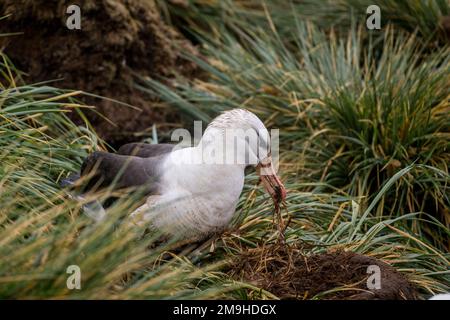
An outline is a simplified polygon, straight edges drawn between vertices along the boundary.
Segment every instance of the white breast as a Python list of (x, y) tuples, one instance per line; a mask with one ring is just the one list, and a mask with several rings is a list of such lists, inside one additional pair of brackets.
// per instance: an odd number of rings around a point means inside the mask
[(243, 166), (179, 163), (180, 157), (191, 156), (186, 153), (192, 153), (194, 148), (189, 148), (173, 152), (164, 165), (163, 174), (161, 184), (160, 196), (149, 198), (147, 203), (150, 210), (146, 217), (157, 229), (174, 236), (185, 238), (201, 238), (209, 234), (222, 230), (227, 227), (233, 215), (243, 188), (244, 178), (244, 170)]
[(434, 296), (429, 299), (430, 300), (450, 300), (450, 293), (446, 293), (448, 294), (439, 294)]

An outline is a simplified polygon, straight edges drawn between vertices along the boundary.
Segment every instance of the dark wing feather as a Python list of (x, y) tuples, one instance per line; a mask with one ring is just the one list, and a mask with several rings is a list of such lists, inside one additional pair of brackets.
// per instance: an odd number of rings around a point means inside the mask
[(171, 152), (175, 145), (171, 144), (159, 144), (137, 143), (131, 143), (121, 146), (116, 154), (125, 155), (129, 155), (146, 158), (160, 156)]
[(81, 177), (91, 174), (92, 176), (87, 185), (85, 191), (91, 190), (96, 186), (103, 188), (109, 186), (114, 182), (114, 189), (132, 187), (146, 186), (146, 194), (154, 193), (158, 191), (160, 173), (159, 169), (160, 165), (167, 154), (154, 157), (147, 158), (102, 152), (94, 152), (87, 157), (83, 163), (81, 169)]

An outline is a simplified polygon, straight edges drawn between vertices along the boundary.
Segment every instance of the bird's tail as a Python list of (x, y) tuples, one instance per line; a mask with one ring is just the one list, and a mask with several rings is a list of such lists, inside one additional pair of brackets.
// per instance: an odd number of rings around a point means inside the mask
[(103, 220), (106, 216), (106, 212), (103, 206), (100, 201), (96, 200), (91, 201), (86, 203), (85, 201), (85, 194), (81, 193), (81, 194), (77, 193), (75, 188), (73, 188), (76, 182), (76, 181), (80, 179), (80, 174), (73, 173), (66, 178), (60, 181), (60, 186), (63, 188), (67, 188), (68, 196), (73, 199), (80, 202), (84, 202), (82, 206), (83, 210), (83, 213), (89, 217), (97, 222)]

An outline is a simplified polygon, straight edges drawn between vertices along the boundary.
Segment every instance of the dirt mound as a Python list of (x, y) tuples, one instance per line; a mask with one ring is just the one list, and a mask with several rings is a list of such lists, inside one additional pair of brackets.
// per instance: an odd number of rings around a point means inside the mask
[(71, 14), (66, 13), (67, 8), (74, 1), (54, 0), (5, 0), (0, 3), (0, 17), (11, 14), (8, 18), (0, 21), (0, 33), (19, 32), (23, 34), (4, 37), (0, 37), (0, 45), (18, 68), (28, 74), (24, 77), (25, 83), (63, 79), (51, 85), (63, 88), (82, 90), (131, 104), (143, 110), (138, 111), (116, 103), (89, 97), (83, 98), (86, 103), (97, 106), (99, 111), (114, 122), (117, 126), (112, 125), (94, 113), (87, 115), (101, 136), (107, 140), (124, 142), (133, 139), (130, 134), (147, 129), (154, 123), (167, 121), (167, 111), (157, 107), (142, 93), (132, 87), (132, 73), (151, 77), (158, 76), (169, 77), (176, 71), (186, 74), (195, 73), (195, 65), (180, 58), (180, 46), (182, 51), (195, 53), (194, 47), (178, 33), (162, 21), (155, 3), (151, 0), (86, 0), (76, 2), (81, 10), (81, 30), (69, 30), (65, 23)]
[[(239, 257), (239, 261), (232, 267), (232, 275), (251, 282), (283, 299), (310, 299), (316, 295), (331, 290), (335, 290), (321, 296), (322, 299), (370, 300), (374, 299), (393, 300), (406, 300), (418, 298), (416, 290), (403, 275), (387, 264), (374, 258), (349, 252), (339, 251), (308, 256), (304, 255), (301, 250), (296, 247), (278, 244), (249, 250)], [(368, 289), (367, 280), (371, 274), (367, 272), (369, 265), (378, 265), (381, 272), (380, 279), (381, 289)]]

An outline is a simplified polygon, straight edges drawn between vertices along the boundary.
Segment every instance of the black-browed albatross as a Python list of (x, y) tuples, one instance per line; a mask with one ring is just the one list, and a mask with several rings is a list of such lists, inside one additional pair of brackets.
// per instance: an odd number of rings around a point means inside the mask
[[(193, 241), (202, 239), (227, 227), (235, 211), (244, 183), (244, 171), (247, 166), (255, 166), (260, 174), (261, 181), (276, 204), (285, 199), (286, 191), (275, 171), (270, 150), (270, 135), (262, 122), (255, 114), (243, 109), (235, 109), (221, 114), (210, 123), (197, 146), (185, 148), (178, 148), (170, 144), (153, 144), (133, 143), (122, 146), (117, 153), (94, 152), (85, 159), (81, 169), (81, 176), (94, 175), (95, 179), (91, 179), (91, 184), (106, 186), (115, 181), (115, 188), (132, 187), (144, 187), (148, 197), (145, 203), (132, 213), (133, 219), (139, 223), (147, 223), (167, 235)], [(233, 139), (229, 139), (229, 132), (233, 132)], [(256, 137), (256, 141), (252, 141), (252, 137)]]

